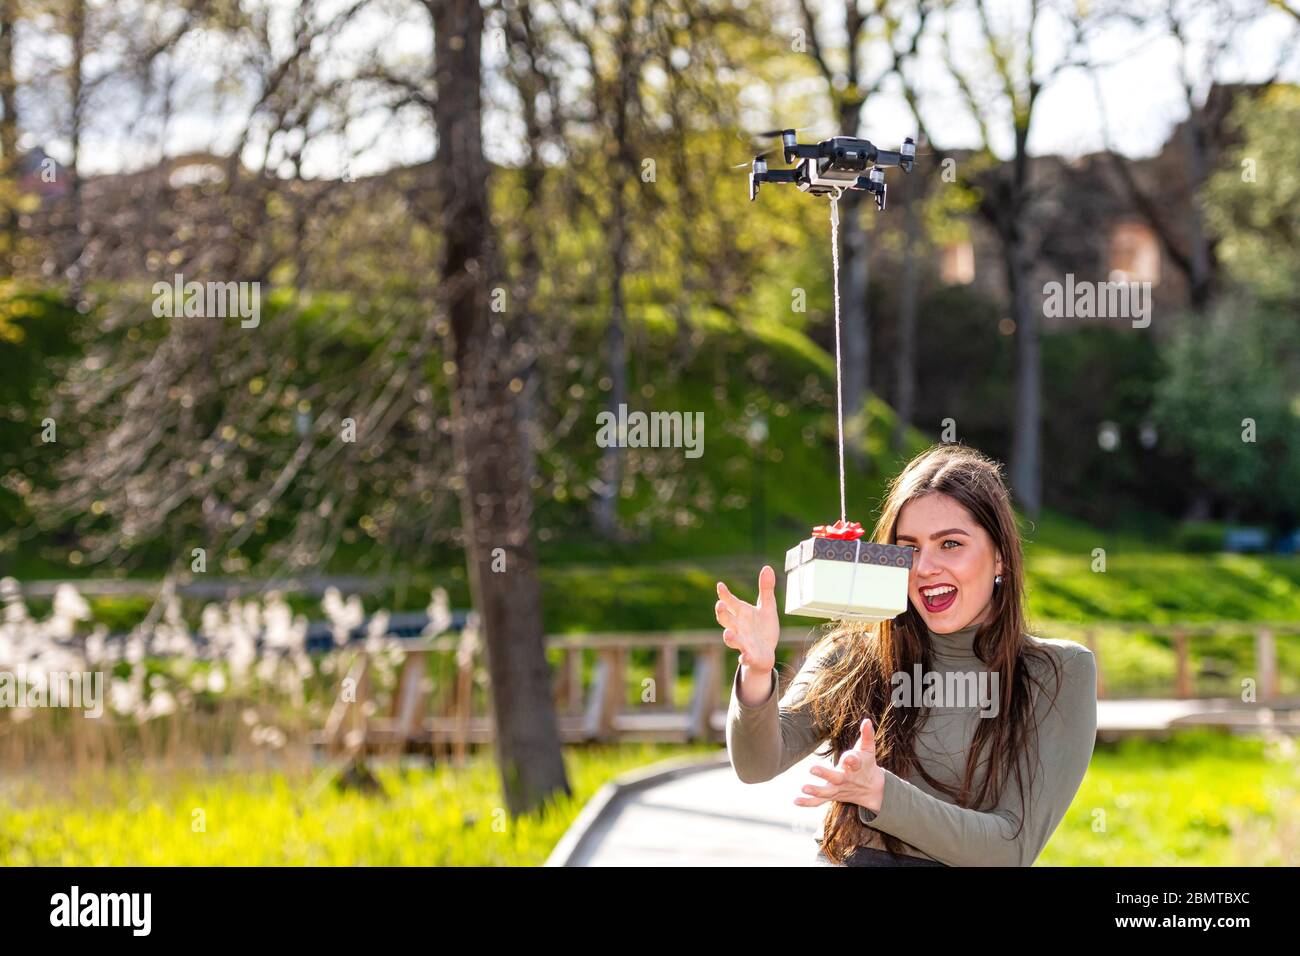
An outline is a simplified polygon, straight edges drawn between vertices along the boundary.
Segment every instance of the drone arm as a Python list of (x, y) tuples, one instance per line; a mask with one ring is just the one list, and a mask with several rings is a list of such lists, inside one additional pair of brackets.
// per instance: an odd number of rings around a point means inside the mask
[(751, 172), (749, 177), (750, 187), (750, 200), (754, 200), (760, 183), (766, 182), (773, 183), (797, 183), (796, 169), (780, 169), (760, 172)]
[(915, 144), (910, 137), (904, 141), (904, 145), (899, 151), (876, 149), (875, 165), (884, 167), (891, 166), (900, 166), (907, 174), (911, 172), (916, 159)]
[(794, 163), (796, 158), (817, 158), (823, 155), (819, 144), (796, 144), (790, 145), (786, 145), (784, 149), (784, 158), (787, 165)]

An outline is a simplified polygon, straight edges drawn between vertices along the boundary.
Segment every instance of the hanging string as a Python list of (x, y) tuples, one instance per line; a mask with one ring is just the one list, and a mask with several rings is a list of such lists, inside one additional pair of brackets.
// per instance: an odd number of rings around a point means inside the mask
[(833, 266), (835, 354), (837, 401), (837, 421), (839, 464), (839, 482), (841, 513), (841, 521), (846, 521), (845, 472), (844, 459), (844, 433), (842, 383), (842, 368), (840, 328), (838, 229), (839, 223), (838, 202), (844, 188), (837, 187), (837, 192), (830, 195), (830, 208)]

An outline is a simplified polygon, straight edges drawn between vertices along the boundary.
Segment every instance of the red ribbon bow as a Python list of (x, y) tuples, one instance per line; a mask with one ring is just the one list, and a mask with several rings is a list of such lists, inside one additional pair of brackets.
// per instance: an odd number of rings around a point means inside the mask
[(864, 530), (860, 523), (853, 521), (846, 522), (843, 518), (830, 525), (821, 525), (813, 527), (812, 536), (841, 540), (854, 540), (864, 535)]

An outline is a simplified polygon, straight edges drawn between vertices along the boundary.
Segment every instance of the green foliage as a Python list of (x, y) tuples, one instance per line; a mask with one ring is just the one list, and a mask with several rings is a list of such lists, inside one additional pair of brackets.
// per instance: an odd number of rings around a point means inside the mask
[(1205, 316), (1183, 315), (1166, 349), (1167, 375), (1157, 386), (1153, 413), (1171, 446), (1188, 457), (1193, 481), (1232, 503), (1243, 519), (1300, 515), (1300, 379), (1293, 377), (1289, 367), (1300, 361), (1300, 332), (1291, 316), (1265, 304), (1224, 302)]
[[(42, 420), (47, 413), (47, 398), (66, 359), (76, 351), (72, 332), (79, 317), (55, 289), (25, 286), (5, 278), (0, 281), (0, 467), (0, 549), (0, 571), (5, 567), (5, 552), (18, 547), (20, 532), (33, 522), (25, 498), (31, 488), (49, 482), (55, 457), (41, 441)], [(55, 437), (65, 441), (70, 437), (66, 421)]]
[[(914, 423), (927, 435), (937, 440), (942, 435), (945, 419), (955, 419), (957, 439), (995, 456), (1003, 456), (1009, 445), (1006, 438), (1014, 379), (1011, 338), (996, 331), (1003, 313), (998, 304), (964, 286), (940, 286), (927, 292), (923, 287), (917, 314), (917, 349)], [(896, 323), (886, 318), (897, 314), (899, 288), (889, 288), (882, 282), (873, 284), (872, 314), (887, 319), (877, 322), (877, 333), (873, 343), (872, 380), (878, 388), (894, 390), (899, 343)]]
[[(1300, 511), (1300, 342), (1295, 313), (1300, 298), (1300, 142), (1294, 133), (1300, 123), (1300, 87), (1276, 84), (1253, 97), (1241, 96), (1230, 119), (1240, 142), (1226, 154), (1224, 167), (1210, 178), (1203, 193), (1207, 222), (1218, 237), (1216, 253), (1238, 285), (1202, 323), (1180, 321), (1183, 332), (1169, 348), (1171, 370), (1158, 395), (1158, 412), (1195, 463), (1194, 477), (1255, 516), (1294, 523)], [(1240, 441), (1245, 418), (1254, 419), (1258, 435), (1253, 445)]]
[(1224, 167), (1210, 178), (1204, 192), (1207, 221), (1220, 238), (1215, 252), (1238, 280), (1253, 286), (1262, 297), (1295, 301), (1300, 297), (1300, 194), (1300, 113), (1300, 86), (1274, 85), (1257, 97), (1242, 97), (1231, 116), (1241, 143), (1227, 154)]
[[(1048, 503), (1092, 524), (1111, 527), (1135, 524), (1142, 514), (1178, 512), (1185, 507), (1182, 462), (1160, 444), (1164, 437), (1157, 428), (1155, 447), (1149, 449), (1142, 444), (1143, 428), (1152, 424), (1151, 411), (1154, 393), (1164, 369), (1153, 338), (1116, 328), (1086, 325), (1042, 336), (1044, 409), (1043, 459), (1046, 464), (1045, 491)], [(1110, 452), (1099, 445), (1099, 428), (1106, 421), (1118, 427), (1119, 446)]]
[(1197, 553), (1211, 553), (1221, 551), (1224, 543), (1227, 525), (1221, 522), (1194, 521), (1180, 523), (1175, 533), (1175, 543), (1181, 550)]

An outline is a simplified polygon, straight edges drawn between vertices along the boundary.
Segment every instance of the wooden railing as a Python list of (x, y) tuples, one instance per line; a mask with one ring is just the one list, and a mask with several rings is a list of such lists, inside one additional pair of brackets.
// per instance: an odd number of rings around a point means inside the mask
[[(725, 705), (719, 706), (726, 649), (717, 628), (693, 631), (573, 634), (548, 637), (548, 652), (560, 656), (554, 684), (555, 704), (561, 737), (565, 742), (631, 740), (683, 741), (720, 739), (725, 729)], [(366, 715), (370, 683), (370, 657), (361, 650), (356, 651), (348, 675), (354, 694), (336, 703), (317, 742), (333, 751), (429, 749), (462, 757), (471, 745), (492, 741), (492, 718), (476, 712), (475, 673), (483, 665), (477, 648), (465, 645), (461, 637), (445, 636), (431, 640), (402, 642), (406, 652), (386, 716)], [(1125, 622), (1071, 623), (1037, 623), (1032, 633), (1075, 640), (1088, 646), (1098, 658), (1098, 697), (1106, 697), (1105, 662), (1098, 643), (1102, 631), (1141, 632), (1170, 637), (1175, 657), (1174, 697), (1193, 698), (1190, 645), (1198, 636), (1254, 631), (1258, 702), (1267, 704), (1280, 696), (1275, 636), (1300, 633), (1300, 623), (1222, 623), (1157, 625)], [(628, 708), (628, 663), (633, 649), (650, 649), (654, 654), (652, 700)], [(779, 672), (781, 691), (800, 667), (820, 631), (815, 627), (783, 628), (779, 643), (794, 651)], [(674, 700), (680, 652), (691, 651), (695, 662), (689, 701)], [(434, 688), (428, 676), (431, 656), (443, 658), (443, 672), (448, 655), (454, 655), (453, 676)], [(589, 653), (596, 658), (591, 680), (583, 687), (584, 658)]]
[(1141, 632), (1170, 638), (1175, 657), (1175, 673), (1173, 697), (1186, 700), (1195, 696), (1191, 666), (1190, 643), (1193, 638), (1254, 631), (1257, 698), (1263, 703), (1279, 697), (1280, 688), (1276, 649), (1276, 636), (1280, 634), (1300, 634), (1300, 622), (1268, 623), (1205, 622), (1201, 623), (1161, 625), (1132, 622), (1112, 622), (1078, 623), (1052, 622), (1037, 629), (1040, 634), (1075, 640), (1088, 646), (1096, 656), (1098, 671), (1098, 697), (1107, 697), (1104, 678), (1104, 661), (1098, 646), (1098, 635), (1104, 631), (1127, 633)]

